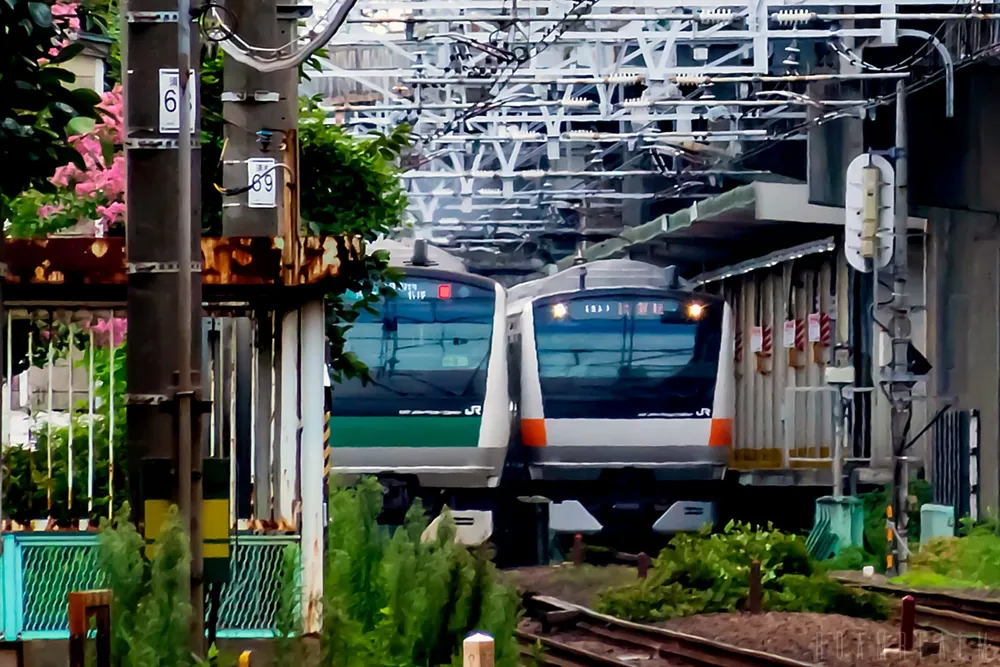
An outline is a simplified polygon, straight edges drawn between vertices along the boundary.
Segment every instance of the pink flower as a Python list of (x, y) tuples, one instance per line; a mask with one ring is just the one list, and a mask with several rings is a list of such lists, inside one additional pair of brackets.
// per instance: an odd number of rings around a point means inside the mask
[(99, 109), (103, 112), (91, 133), (70, 138), (70, 142), (83, 158), (84, 170), (71, 163), (58, 168), (50, 179), (53, 184), (62, 189), (71, 189), (76, 196), (95, 201), (100, 218), (95, 223), (95, 232), (106, 232), (109, 227), (124, 221), (125, 209), (124, 203), (126, 174), (125, 159), (122, 154), (116, 154), (108, 165), (105, 160), (105, 144), (119, 145), (124, 138), (123, 99), (121, 87), (117, 85), (113, 90), (103, 94)]
[(40, 207), (38, 211), (38, 217), (44, 219), (49, 218), (59, 213), (64, 209), (64, 205), (48, 205), (48, 204)]
[[(120, 346), (126, 337), (127, 331), (127, 320), (124, 318), (113, 318), (113, 320), (100, 320), (90, 328), (94, 334), (95, 343), (103, 347), (111, 343), (116, 347)], [(113, 340), (112, 337), (112, 328), (113, 330)]]

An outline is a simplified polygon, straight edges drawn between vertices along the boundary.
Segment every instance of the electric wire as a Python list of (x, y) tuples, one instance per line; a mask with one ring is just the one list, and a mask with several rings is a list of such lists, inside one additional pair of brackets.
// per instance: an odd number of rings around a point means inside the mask
[[(525, 64), (542, 53), (561, 37), (572, 23), (580, 19), (582, 15), (596, 4), (597, 0), (575, 0), (573, 5), (559, 21), (549, 28), (537, 43), (531, 45), (521, 57), (506, 65), (504, 69), (510, 68), (509, 72), (500, 71), (494, 77), (493, 82), (489, 85), (491, 89), (498, 86), (502, 89), (513, 75)], [(424, 139), (429, 142), (446, 134), (457, 124), (487, 112), (502, 105), (503, 99), (496, 103), (496, 96), (502, 91), (498, 91), (492, 99), (476, 103), (469, 109), (453, 118), (444, 126)], [(554, 35), (554, 39), (546, 41)]]
[[(828, 113), (795, 126), (779, 134), (761, 141), (761, 145), (734, 158), (734, 162), (742, 162), (774, 147), (776, 143), (800, 134), (820, 125), (847, 117), (856, 116), (856, 113), (849, 113), (842, 110)], [(1000, 43), (994, 43), (969, 56), (955, 64), (954, 70), (964, 69), (983, 60), (1000, 55)], [(945, 68), (940, 68), (933, 73), (927, 75), (905, 87), (907, 93), (918, 92), (940, 81), (945, 76)], [(878, 96), (860, 104), (854, 110), (868, 110), (893, 103), (897, 96), (895, 90), (893, 92)]]

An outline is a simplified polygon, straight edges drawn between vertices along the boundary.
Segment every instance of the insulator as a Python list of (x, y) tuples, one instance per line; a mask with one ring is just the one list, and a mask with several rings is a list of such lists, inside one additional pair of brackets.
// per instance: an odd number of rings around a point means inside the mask
[(708, 80), (706, 75), (702, 74), (685, 74), (677, 74), (673, 79), (676, 84), (681, 85), (704, 85)]
[(773, 19), (778, 23), (782, 25), (798, 24), (807, 23), (815, 19), (816, 15), (813, 11), (796, 9), (797, 10), (780, 10), (773, 14)]
[(571, 98), (567, 100), (562, 100), (562, 107), (582, 108), (590, 107), (593, 103), (593, 101), (585, 98), (575, 97), (577, 98)]
[(630, 98), (632, 99), (627, 99), (622, 102), (621, 106), (625, 108), (645, 108), (650, 106), (650, 100), (643, 98)]
[(735, 18), (735, 12), (731, 10), (720, 8), (713, 8), (699, 13), (698, 20), (703, 23), (727, 23), (732, 22)]
[(609, 83), (620, 84), (637, 83), (641, 81), (641, 76), (636, 74), (616, 72), (611, 74), (607, 77)]

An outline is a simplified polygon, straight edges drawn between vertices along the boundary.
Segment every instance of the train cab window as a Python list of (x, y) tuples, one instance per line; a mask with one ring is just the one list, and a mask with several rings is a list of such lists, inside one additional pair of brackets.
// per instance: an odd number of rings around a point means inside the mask
[[(363, 312), (347, 333), (345, 351), (354, 353), (368, 368), (374, 387), (399, 395), (452, 395), (467, 391), (467, 387), (483, 384), (489, 357), (496, 304), (495, 292), (481, 287), (450, 282), (447, 289), (441, 289), (442, 282), (407, 278), (396, 296), (376, 305), (375, 313)], [(361, 391), (360, 383), (357, 387), (337, 388), (341, 395)]]

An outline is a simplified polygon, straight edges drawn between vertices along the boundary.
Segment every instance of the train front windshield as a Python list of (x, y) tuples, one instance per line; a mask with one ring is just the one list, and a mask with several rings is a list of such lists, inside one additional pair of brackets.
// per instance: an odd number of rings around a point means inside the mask
[(709, 416), (713, 401), (721, 339), (722, 304), (638, 295), (616, 295), (555, 300), (548, 299), (534, 306), (535, 335), (541, 388), (546, 418), (625, 418), (667, 416), (686, 417)]
[[(363, 312), (346, 335), (346, 351), (352, 352), (368, 367), (371, 380), (365, 387), (360, 381), (345, 382), (334, 387), (334, 399), (339, 412), (398, 414), (401, 407), (412, 410), (443, 410), (467, 407), (468, 399), (484, 395), (496, 302), (495, 292), (484, 287), (457, 282), (424, 278), (406, 278), (396, 295), (379, 303), (374, 314)], [(450, 405), (456, 398), (462, 405)]]

